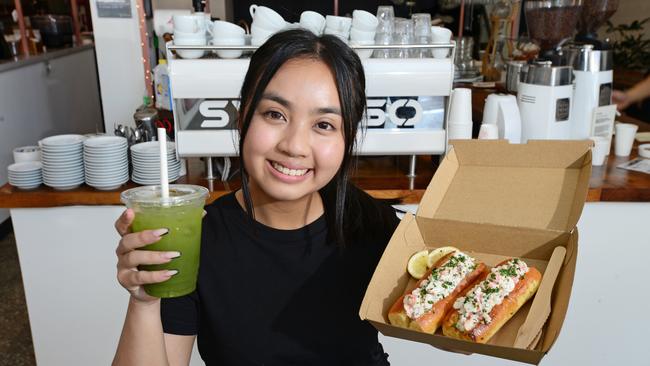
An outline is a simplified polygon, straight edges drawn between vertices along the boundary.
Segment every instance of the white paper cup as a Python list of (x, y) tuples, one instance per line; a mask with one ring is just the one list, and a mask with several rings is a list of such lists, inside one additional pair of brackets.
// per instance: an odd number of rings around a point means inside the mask
[(638, 126), (633, 124), (627, 123), (617, 123), (615, 126), (615, 155), (618, 156), (625, 157), (630, 155), (633, 144)]
[(461, 139), (472, 139), (472, 123), (452, 123), (450, 122), (448, 126), (448, 140)]
[(495, 124), (487, 123), (483, 123), (480, 128), (478, 136), (478, 139), (495, 140), (499, 138), (499, 133), (498, 126)]
[(594, 146), (592, 148), (592, 166), (599, 166), (603, 165), (606, 159), (607, 153), (608, 143), (608, 139), (602, 136), (591, 136), (590, 139), (594, 142)]
[(13, 157), (15, 163), (33, 161), (40, 161), (41, 159), (40, 147), (36, 146), (24, 146), (13, 149)]
[(325, 17), (318, 13), (313, 11), (305, 11), (301, 13), (299, 25), (303, 28), (309, 30), (313, 33), (317, 35), (321, 35), (323, 30), (325, 26)]
[(379, 21), (375, 15), (366, 11), (362, 10), (354, 10), (352, 16), (352, 27), (364, 31), (375, 32)]
[[(451, 38), (452, 34), (451, 30), (443, 27), (435, 26), (431, 26), (432, 38), (432, 43), (434, 44), (438, 43), (442, 44), (446, 44), (450, 43)], [(445, 58), (449, 56), (450, 49), (445, 49), (441, 48), (439, 49), (433, 49), (432, 52), (434, 58)]]
[(375, 32), (373, 31), (368, 31), (360, 30), (354, 27), (352, 27), (349, 35), (351, 40), (356, 41), (371, 41), (374, 43), (375, 36)]
[(457, 88), (453, 90), (451, 100), (448, 121), (455, 121), (461, 123), (472, 123), (472, 98), (471, 89), (465, 88)]
[(278, 30), (282, 29), (286, 27), (286, 22), (283, 17), (272, 9), (264, 6), (259, 6), (254, 4), (249, 7), (249, 12), (253, 20), (253, 23), (257, 23), (258, 26), (265, 28), (269, 30)]
[(188, 33), (202, 33), (206, 32), (206, 19), (205, 15), (201, 13), (201, 14), (178, 15), (173, 15), (173, 19), (174, 31), (178, 31)]

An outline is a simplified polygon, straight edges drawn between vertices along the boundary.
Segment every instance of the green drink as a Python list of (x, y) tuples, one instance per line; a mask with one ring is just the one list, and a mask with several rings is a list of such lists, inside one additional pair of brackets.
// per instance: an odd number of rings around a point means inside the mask
[(167, 263), (152, 265), (143, 265), (138, 268), (145, 271), (175, 270), (179, 272), (163, 283), (144, 285), (145, 290), (149, 295), (162, 298), (176, 297), (188, 294), (195, 290), (200, 256), (201, 228), (203, 209), (208, 192), (205, 187), (190, 185), (169, 185), (169, 199), (163, 201), (159, 186), (147, 186), (130, 189), (121, 193), (121, 200), (129, 208), (134, 210), (135, 216), (132, 226), (134, 232), (164, 228), (168, 229), (169, 233), (165, 235), (157, 242), (142, 248), (143, 250), (160, 251), (178, 251), (182, 255)]

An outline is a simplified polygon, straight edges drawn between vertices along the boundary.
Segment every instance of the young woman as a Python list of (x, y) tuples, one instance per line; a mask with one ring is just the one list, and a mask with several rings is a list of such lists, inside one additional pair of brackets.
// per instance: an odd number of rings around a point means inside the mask
[(129, 233), (134, 213), (127, 209), (115, 224), (122, 238), (117, 249), (119, 283), (132, 294), (114, 363), (118, 365), (188, 365), (195, 337), (202, 358), (207, 365), (388, 365), (387, 357), (377, 339), (377, 331), (358, 317), (359, 307), (372, 274), (398, 222), (393, 209), (376, 201), (348, 182), (353, 160), (352, 154), (358, 127), (365, 109), (365, 80), (361, 62), (354, 52), (334, 36), (318, 37), (307, 31), (291, 30), (274, 35), (253, 54), (241, 91), (241, 104), (239, 122), (242, 190), (224, 196), (207, 206), (203, 226), (200, 267), (196, 292), (184, 297), (160, 300), (144, 293), (142, 284), (165, 281), (174, 273), (137, 271), (137, 265), (172, 261), (179, 253), (154, 252), (135, 249), (157, 241), (167, 229)]

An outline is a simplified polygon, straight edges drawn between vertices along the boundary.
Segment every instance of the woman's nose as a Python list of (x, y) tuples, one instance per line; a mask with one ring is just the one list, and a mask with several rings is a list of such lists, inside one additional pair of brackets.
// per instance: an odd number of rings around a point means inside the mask
[(279, 149), (286, 154), (293, 157), (303, 157), (309, 155), (310, 136), (307, 124), (297, 123), (290, 123), (284, 131), (282, 138), (278, 145)]

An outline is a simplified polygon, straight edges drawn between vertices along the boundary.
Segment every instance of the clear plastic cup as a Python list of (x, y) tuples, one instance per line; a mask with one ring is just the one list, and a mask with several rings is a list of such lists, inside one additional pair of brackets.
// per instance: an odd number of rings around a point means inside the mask
[(161, 298), (179, 297), (193, 292), (196, 287), (199, 263), (203, 209), (208, 193), (206, 188), (194, 185), (169, 185), (170, 196), (168, 200), (162, 200), (160, 186), (144, 186), (130, 189), (121, 193), (120, 197), (122, 202), (129, 208), (134, 210), (135, 216), (132, 226), (134, 232), (163, 228), (167, 228), (170, 232), (157, 242), (141, 248), (145, 250), (158, 251), (178, 251), (182, 255), (167, 263), (152, 265), (143, 265), (138, 268), (145, 271), (175, 270), (179, 272), (166, 281), (155, 284), (144, 285), (145, 290), (149, 295)]

